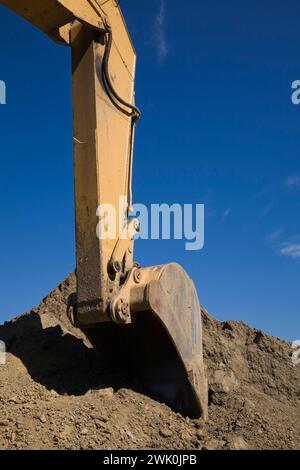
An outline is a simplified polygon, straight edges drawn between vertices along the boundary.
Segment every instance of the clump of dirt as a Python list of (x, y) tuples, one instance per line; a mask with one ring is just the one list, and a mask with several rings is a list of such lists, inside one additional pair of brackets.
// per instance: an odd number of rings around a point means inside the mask
[(209, 449), (300, 449), (300, 366), (294, 366), (291, 360), (292, 349), (290, 344), (267, 335), (240, 322), (220, 322), (213, 318), (203, 309), (204, 343), (205, 362), (209, 379), (209, 420), (205, 423), (201, 420), (192, 420), (174, 412), (168, 407), (130, 389), (122, 378), (108, 376), (99, 358), (82, 333), (71, 325), (66, 315), (67, 298), (76, 288), (75, 275), (71, 276), (48, 295), (37, 308), (0, 327), (0, 339), (5, 341), (8, 351), (6, 365), (0, 365), (0, 449)]

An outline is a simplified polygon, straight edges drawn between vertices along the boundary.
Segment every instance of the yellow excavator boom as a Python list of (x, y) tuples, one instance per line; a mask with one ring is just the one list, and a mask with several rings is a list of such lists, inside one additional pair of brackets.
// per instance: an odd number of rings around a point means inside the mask
[[(201, 310), (194, 285), (182, 268), (176, 264), (141, 269), (134, 261), (134, 236), (139, 232), (139, 221), (130, 217), (132, 202), (132, 169), (135, 125), (140, 117), (140, 110), (135, 106), (134, 90), (136, 54), (118, 3), (114, 0), (0, 0), (0, 2), (44, 32), (53, 40), (70, 47), (72, 55), (75, 201), (76, 221), (77, 293), (70, 298), (69, 315), (75, 325), (81, 329), (100, 352), (111, 370), (122, 370), (140, 384), (140, 388), (184, 414), (194, 417), (207, 416), (207, 385), (203, 362)], [(103, 216), (98, 210), (105, 205), (115, 208), (116, 218), (119, 222), (114, 234), (104, 225), (110, 236), (100, 236), (96, 229)]]

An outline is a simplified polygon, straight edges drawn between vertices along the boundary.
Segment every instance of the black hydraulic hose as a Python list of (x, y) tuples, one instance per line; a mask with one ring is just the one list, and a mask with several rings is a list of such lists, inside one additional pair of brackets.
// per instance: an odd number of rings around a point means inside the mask
[(133, 148), (134, 130), (137, 122), (141, 117), (141, 112), (139, 108), (121, 98), (114, 88), (109, 75), (109, 59), (113, 41), (112, 32), (111, 28), (105, 19), (103, 20), (106, 30), (106, 34), (104, 37), (104, 42), (105, 48), (102, 63), (99, 59), (99, 65), (97, 73), (101, 73), (102, 84), (109, 98), (115, 107), (124, 114), (129, 117), (131, 117), (131, 128), (129, 146), (129, 170), (127, 178), (128, 178), (127, 184), (128, 184), (127, 194), (128, 200), (128, 211), (131, 212), (132, 208), (132, 177), (133, 155)]
[(108, 84), (107, 81), (104, 71), (104, 67), (102, 65), (100, 61), (99, 62), (99, 70), (101, 70), (101, 77), (102, 83), (104, 87), (106, 93), (113, 104), (116, 108), (124, 114), (129, 117), (132, 117), (132, 112), (130, 112), (124, 109), (124, 107), (119, 104), (116, 100), (112, 94)]
[[(109, 59), (113, 40), (112, 36), (112, 32), (110, 26), (105, 22), (107, 34), (106, 44), (104, 54), (103, 60), (102, 71), (103, 81), (107, 91), (111, 99), (112, 97), (124, 106), (130, 109), (131, 111), (130, 115), (132, 116), (134, 122), (140, 119), (141, 115), (139, 108), (130, 103), (128, 103), (123, 99), (119, 95), (114, 88), (110, 78), (109, 71)], [(120, 109), (128, 115), (128, 113), (122, 108)]]

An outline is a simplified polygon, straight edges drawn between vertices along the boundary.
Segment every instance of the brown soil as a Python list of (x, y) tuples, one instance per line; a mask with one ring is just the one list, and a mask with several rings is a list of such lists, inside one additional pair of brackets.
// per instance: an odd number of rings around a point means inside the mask
[(209, 422), (187, 419), (175, 413), (166, 406), (128, 388), (122, 378), (110, 377), (100, 366), (100, 359), (84, 338), (81, 332), (73, 328), (66, 317), (66, 306), (68, 295), (75, 290), (75, 278), (72, 274), (66, 281), (57, 288), (35, 309), (0, 327), (0, 338), (6, 342), (8, 350), (6, 365), (0, 365), (0, 449), (223, 449), (300, 449), (300, 366), (293, 366), (291, 359), (291, 345), (249, 327), (241, 322), (220, 322), (213, 318), (203, 309), (204, 339), (205, 360), (209, 378)]

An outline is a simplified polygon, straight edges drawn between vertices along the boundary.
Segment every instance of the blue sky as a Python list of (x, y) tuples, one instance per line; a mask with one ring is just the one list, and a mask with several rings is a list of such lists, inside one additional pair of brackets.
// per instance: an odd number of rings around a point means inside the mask
[[(277, 336), (292, 340), (300, 338), (300, 296), (299, 281), (300, 259), (300, 107), (291, 104), (291, 83), (300, 78), (299, 2), (232, 0), (201, 1), (155, 0), (144, 2), (137, 0), (123, 0), (122, 5), (138, 54), (136, 99), (144, 114), (137, 131), (134, 174), (134, 202), (153, 203), (204, 203), (206, 207), (206, 247), (200, 252), (186, 252), (182, 241), (141, 241), (136, 244), (136, 257), (144, 266), (176, 261), (184, 266), (196, 283), (202, 304), (217, 318), (242, 320)], [(0, 78), (7, 84), (7, 105), (0, 105), (1, 159), (0, 185), (1, 243), (0, 283), (0, 322), (32, 307), (75, 267), (74, 240), (70, 50), (52, 43), (46, 36), (0, 6)]]

